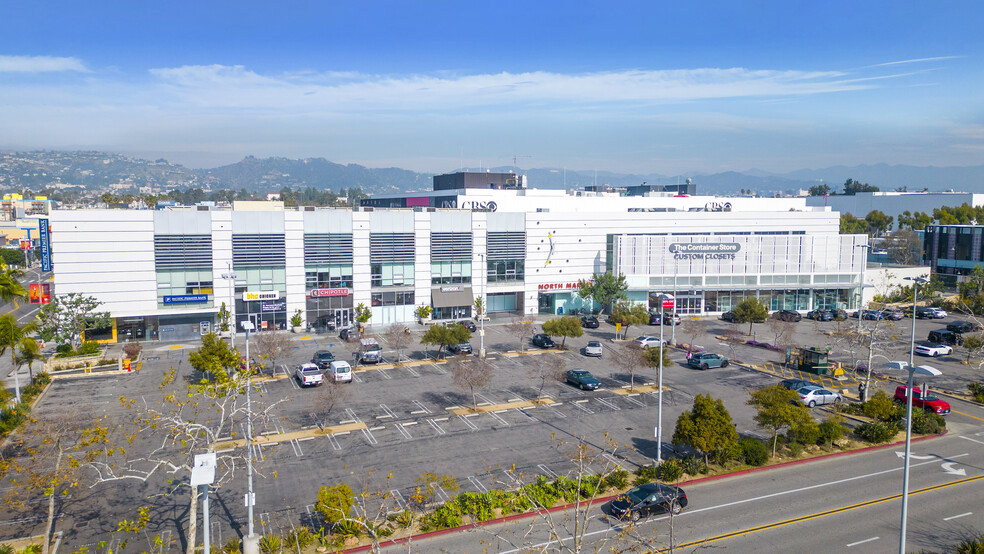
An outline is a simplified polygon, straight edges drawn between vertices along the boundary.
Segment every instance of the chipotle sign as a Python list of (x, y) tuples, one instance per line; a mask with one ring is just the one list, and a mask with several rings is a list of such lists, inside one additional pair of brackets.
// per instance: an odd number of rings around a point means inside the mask
[(323, 289), (313, 289), (309, 292), (311, 297), (323, 297), (346, 296), (351, 295), (351, 290), (348, 288), (325, 288)]

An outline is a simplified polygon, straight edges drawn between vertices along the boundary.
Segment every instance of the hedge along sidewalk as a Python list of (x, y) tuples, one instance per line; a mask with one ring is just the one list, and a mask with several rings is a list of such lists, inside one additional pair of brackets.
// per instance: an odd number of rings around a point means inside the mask
[[(514, 514), (481, 522), (474, 522), (453, 528), (437, 530), (406, 537), (380, 542), (380, 548), (384, 548), (458, 532), (467, 531), (471, 529), (509, 522), (538, 516), (547, 513), (551, 513), (573, 509), (579, 506), (591, 506), (609, 502), (618, 497), (621, 493), (592, 499), (577, 503), (571, 503), (538, 510), (531, 511), (520, 514)], [(891, 448), (904, 444), (903, 440), (889, 443), (801, 459), (694, 479), (677, 483), (680, 487), (705, 483), (748, 474), (805, 464), (810, 462), (830, 459), (854, 454)], [(947, 431), (938, 434), (912, 438), (911, 443), (920, 442), (945, 436)], [(341, 551), (347, 553), (354, 553), (370, 551), (373, 545), (363, 545)]]

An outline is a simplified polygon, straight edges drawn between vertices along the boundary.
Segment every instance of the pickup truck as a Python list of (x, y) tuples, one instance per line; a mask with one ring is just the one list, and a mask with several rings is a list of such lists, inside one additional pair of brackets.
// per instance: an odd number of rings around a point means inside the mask
[(315, 386), (320, 385), (323, 381), (323, 375), (321, 370), (316, 364), (306, 363), (298, 367), (295, 372), (295, 376), (301, 385), (306, 386)]

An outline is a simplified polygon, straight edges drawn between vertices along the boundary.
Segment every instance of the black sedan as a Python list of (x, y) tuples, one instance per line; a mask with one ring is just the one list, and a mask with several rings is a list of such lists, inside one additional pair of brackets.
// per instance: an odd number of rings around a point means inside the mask
[(556, 346), (554, 342), (549, 335), (541, 333), (533, 336), (531, 342), (536, 346), (543, 348), (555, 348)]
[(475, 332), (477, 328), (476, 323), (470, 320), (465, 320), (463, 321), (459, 321), (458, 323), (460, 324), (470, 331)]
[(599, 328), (600, 324), (599, 320), (594, 316), (583, 316), (580, 318), (582, 327), (587, 328)]
[(585, 370), (578, 370), (568, 370), (565, 375), (568, 383), (578, 387), (583, 390), (596, 390), (601, 386), (601, 382), (589, 372)]
[(327, 350), (320, 350), (314, 353), (312, 358), (311, 363), (316, 364), (319, 368), (323, 370), (328, 368), (330, 363), (335, 360), (333, 353)]
[(834, 318), (834, 314), (831, 310), (819, 309), (817, 310), (813, 310), (807, 313), (806, 316), (808, 318), (817, 321), (832, 321)]
[(658, 483), (648, 483), (634, 488), (616, 497), (611, 503), (611, 512), (615, 517), (637, 521), (642, 517), (660, 513), (679, 514), (688, 503), (687, 496), (683, 489), (670, 485)]
[(793, 310), (780, 310), (773, 313), (772, 317), (781, 321), (793, 322), (797, 322), (801, 321), (802, 317), (797, 311)]
[(733, 323), (736, 322), (736, 316), (730, 311), (723, 313), (720, 317), (720, 319), (724, 321)]

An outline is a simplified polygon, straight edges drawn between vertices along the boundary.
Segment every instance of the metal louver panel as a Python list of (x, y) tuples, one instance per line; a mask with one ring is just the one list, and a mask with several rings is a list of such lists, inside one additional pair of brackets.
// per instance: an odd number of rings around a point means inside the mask
[(456, 261), (470, 261), (472, 256), (472, 237), (471, 233), (431, 233), (431, 261), (435, 262)]
[(339, 233), (335, 234), (304, 234), (304, 258), (305, 266), (314, 266), (334, 264), (352, 264), (353, 258), (353, 246), (351, 233), (344, 234)]
[(154, 235), (155, 270), (184, 269), (203, 269), (208, 270), (212, 269), (212, 240), (211, 235)]
[(525, 259), (526, 247), (526, 232), (489, 232), (487, 236), (487, 251), (489, 260), (502, 260)]
[(370, 233), (370, 263), (409, 263), (414, 261), (414, 233)]
[(283, 234), (258, 234), (252, 235), (234, 234), (232, 238), (233, 246), (233, 265), (238, 268), (261, 267), (285, 267), (285, 238)]

